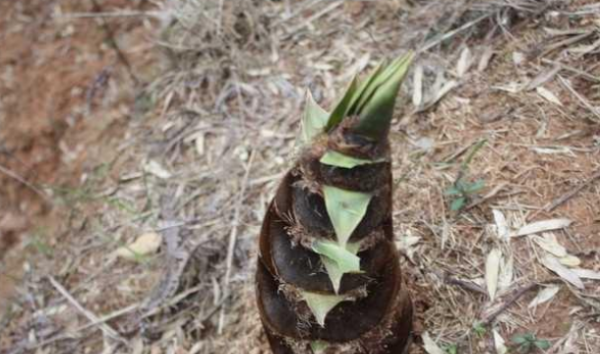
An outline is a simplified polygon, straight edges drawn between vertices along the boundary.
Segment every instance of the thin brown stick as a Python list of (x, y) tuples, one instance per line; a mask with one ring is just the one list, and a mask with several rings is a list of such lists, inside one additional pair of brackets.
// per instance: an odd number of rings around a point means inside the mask
[(469, 28), (490, 17), (492, 14), (485, 14), (465, 24), (458, 28), (448, 32), (441, 36), (433, 39), (429, 42), (424, 44), (424, 46), (417, 51), (420, 52), (425, 52), (450, 38), (463, 31)]
[(203, 288), (199, 285), (186, 290), (169, 300), (149, 310), (148, 312), (144, 313), (141, 319), (144, 319), (157, 314), (161, 311), (165, 309), (176, 305), (180, 302), (187, 298), (191, 295), (198, 292)]
[[(233, 263), (233, 259), (234, 253), (240, 221), (239, 222), (242, 204), (244, 199), (251, 169), (255, 154), (255, 150), (251, 152), (247, 166), (245, 168), (245, 173), (242, 182), (241, 188), (235, 209), (232, 223), (232, 227), (229, 239), (228, 251), (226, 259), (226, 272), (224, 278), (224, 287), (223, 298), (229, 297), (229, 286)], [(218, 334), (222, 333), (224, 317), (224, 307), (222, 305), (219, 319)]]
[(213, 308), (200, 319), (199, 323), (201, 324), (205, 324), (206, 320), (207, 321), (221, 309), (225, 302), (230, 296), (230, 294), (225, 294)]
[(92, 323), (95, 323), (104, 334), (106, 336), (123, 343), (126, 343), (126, 340), (115, 330), (107, 324), (103, 322), (100, 318), (90, 311), (84, 307), (53, 277), (49, 275), (48, 279), (53, 287), (72, 305), (83, 315)]
[(565, 79), (561, 76), (559, 74), (558, 78), (561, 83), (578, 101), (596, 117), (596, 121), (600, 121), (600, 113), (597, 108), (592, 105), (587, 99), (574, 89), (570, 83)]
[(517, 301), (525, 294), (532, 290), (536, 289), (541, 285), (538, 283), (532, 283), (523, 287), (518, 290), (506, 301), (502, 305), (502, 306), (492, 313), (485, 319), (481, 321), (481, 325), (485, 326), (489, 325), (501, 314)]
[(600, 170), (594, 174), (586, 181), (578, 185), (574, 188), (561, 196), (545, 207), (546, 211), (550, 212), (552, 211), (572, 198), (585, 188), (590, 185), (595, 181), (600, 178)]
[(103, 18), (112, 18), (135, 17), (159, 17), (161, 14), (157, 11), (128, 11), (125, 10), (121, 11), (99, 12), (82, 12), (64, 13), (53, 17), (59, 19), (76, 19)]
[(339, 6), (343, 5), (343, 0), (338, 2), (334, 2), (329, 5), (322, 10), (317, 12), (304, 21), (300, 24), (296, 26), (289, 29), (287, 33), (282, 40), (286, 40), (292, 37), (305, 27), (310, 25), (314, 21), (322, 17), (335, 10)]
[(485, 290), (480, 286), (474, 283), (453, 278), (447, 278), (445, 280), (446, 284), (455, 285), (477, 293), (482, 294), (487, 296), (488, 294), (486, 290)]
[[(597, 82), (600, 82), (600, 78), (590, 74), (590, 73), (576, 68), (560, 62), (558, 61), (554, 61), (546, 58), (542, 58), (542, 62), (548, 64), (556, 65), (560, 67), (560, 68), (574, 73), (589, 80)], [(592, 67), (587, 69), (591, 71)]]
[[(523, 287), (518, 290), (506, 301), (496, 310), (488, 316), (480, 321), (479, 321), (478, 325), (484, 327), (488, 326), (500, 315), (516, 302), (524, 295), (530, 291), (536, 289), (540, 286), (547, 282), (551, 282), (551, 280), (546, 282), (537, 282), (531, 283)], [(463, 343), (469, 339), (472, 332), (471, 330), (464, 333), (457, 342), (457, 344)], [(468, 342), (470, 346), (470, 341), (468, 341)]]
[(44, 200), (48, 202), (50, 202), (47, 195), (41, 190), (16, 173), (9, 169), (1, 165), (0, 166), (0, 173), (4, 174), (22, 184), (40, 196)]
[(505, 187), (509, 185), (510, 184), (505, 182), (497, 186), (487, 194), (483, 197), (474, 201), (467, 206), (465, 207), (464, 211), (466, 211), (470, 210), (483, 203), (497, 196), (498, 193), (502, 191)]
[(140, 308), (140, 304), (138, 303), (131, 305), (126, 307), (115, 311), (107, 315), (101, 317), (94, 321), (77, 328), (72, 332), (77, 333), (92, 327), (105, 323), (114, 319), (125, 315), (133, 312)]
[(78, 334), (83, 331), (114, 319), (125, 315), (131, 313), (139, 308), (139, 304), (134, 304), (127, 307), (120, 309), (102, 317), (97, 320), (99, 321), (90, 322), (77, 328), (71, 332), (67, 333), (62, 332), (52, 337), (34, 344), (26, 347), (28, 351), (33, 351), (39, 348), (44, 347), (62, 340), (77, 338)]

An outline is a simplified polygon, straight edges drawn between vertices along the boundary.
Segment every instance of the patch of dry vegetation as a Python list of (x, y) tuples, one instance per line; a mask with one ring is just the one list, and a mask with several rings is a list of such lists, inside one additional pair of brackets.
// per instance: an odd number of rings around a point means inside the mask
[[(148, 85), (137, 101), (139, 116), (128, 129), (128, 147), (115, 162), (118, 173), (87, 191), (102, 200), (102, 212), (72, 224), (61, 248), (49, 259), (33, 263), (11, 315), (3, 319), (1, 350), (11, 353), (43, 352), (212, 353), (267, 353), (254, 303), (253, 278), (257, 236), (262, 216), (280, 178), (294, 159), (300, 112), (307, 86), (319, 102), (329, 102), (356, 72), (412, 48), (421, 51), (403, 93), (403, 102), (392, 130), (394, 174), (397, 179), (395, 218), (398, 243), (404, 255), (403, 266), (418, 312), (418, 336), (426, 331), (426, 349), (458, 347), (461, 353), (502, 353), (501, 339), (511, 346), (511, 335), (531, 333), (552, 343), (548, 353), (596, 353), (600, 348), (600, 281), (582, 278), (583, 290), (547, 268), (546, 256), (560, 257), (540, 245), (540, 238), (556, 239), (581, 264), (565, 263), (564, 268), (600, 272), (600, 124), (598, 7), (587, 1), (482, 1), (478, 2), (408, 1), (363, 2), (174, 0), (161, 5), (159, 34), (153, 40), (164, 54), (164, 74)], [(158, 232), (163, 240), (159, 253), (138, 254), (133, 262), (117, 257), (114, 251), (148, 232)], [(534, 222), (558, 218), (572, 220), (569, 226), (514, 238), (509, 235)], [(468, 194), (460, 210), (450, 210), (454, 196), (446, 192), (460, 180), (468, 184), (482, 179), (484, 188)], [(549, 288), (556, 292), (544, 302), (529, 307), (537, 293)], [(418, 339), (412, 352), (423, 353), (422, 341)], [(485, 144), (468, 159), (474, 146), (485, 139)]]

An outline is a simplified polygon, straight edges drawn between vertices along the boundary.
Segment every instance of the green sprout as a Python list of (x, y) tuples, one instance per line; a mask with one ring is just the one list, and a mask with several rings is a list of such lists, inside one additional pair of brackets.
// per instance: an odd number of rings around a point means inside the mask
[(487, 330), (484, 325), (484, 324), (478, 322), (473, 325), (473, 330), (477, 336), (481, 338), (486, 334)]
[(445, 345), (443, 349), (448, 354), (458, 354), (458, 348), (457, 344), (453, 343), (451, 344)]
[(33, 233), (30, 238), (28, 242), (28, 246), (32, 246), (35, 251), (49, 259), (53, 257), (54, 253), (53, 252), (53, 247), (44, 240), (47, 239), (47, 235), (44, 234), (44, 230), (41, 228), (37, 228)]
[(444, 192), (444, 195), (451, 197), (450, 208), (453, 212), (461, 211), (468, 203), (472, 198), (472, 196), (476, 194), (485, 187), (485, 181), (480, 179), (475, 181), (471, 181), (467, 178), (469, 165), (476, 153), (484, 146), (487, 141), (485, 139), (478, 142), (471, 150), (466, 159), (462, 162), (458, 176), (453, 185)]
[(512, 337), (511, 341), (517, 348), (519, 353), (525, 354), (530, 353), (536, 348), (542, 350), (546, 350), (550, 348), (550, 344), (548, 340), (543, 339), (539, 339), (532, 333), (526, 333), (524, 334), (519, 334)]
[(473, 182), (467, 181), (461, 178), (462, 179), (457, 180), (454, 185), (447, 189), (444, 194), (452, 197), (452, 201), (450, 204), (450, 209), (453, 211), (459, 211), (464, 208), (464, 207), (471, 198), (471, 196), (475, 194), (485, 187), (485, 181), (479, 180)]

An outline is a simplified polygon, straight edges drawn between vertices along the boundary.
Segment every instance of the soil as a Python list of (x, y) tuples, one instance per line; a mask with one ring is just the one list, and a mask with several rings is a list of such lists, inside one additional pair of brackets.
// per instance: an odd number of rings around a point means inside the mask
[[(93, 17), (73, 20), (63, 16), (69, 13), (90, 13), (89, 2), (32, 0), (23, 2), (7, 1), (0, 3), (0, 39), (2, 46), (0, 53), (0, 216), (0, 284), (0, 311), (13, 291), (9, 285), (20, 276), (29, 245), (38, 237), (44, 238), (39, 241), (51, 246), (55, 245), (57, 234), (64, 226), (64, 218), (69, 209), (61, 197), (67, 192), (80, 187), (99, 164), (113, 160), (130, 116), (130, 107), (133, 100), (134, 88), (111, 46), (101, 20)], [(139, 42), (144, 25), (142, 20), (133, 20), (123, 24), (116, 20), (108, 23), (119, 38), (120, 43)], [(101, 3), (107, 10), (116, 7), (141, 6), (140, 2), (111, 0)], [(146, 58), (134, 53), (127, 56), (137, 67), (144, 67)], [(140, 47), (130, 49), (140, 53)]]
[[(256, 256), (255, 240), (265, 208), (292, 153), (302, 98), (299, 92), (314, 83), (316, 95), (332, 100), (355, 71), (382, 54), (402, 52), (413, 38), (429, 39), (452, 30), (443, 18), (435, 24), (436, 2), (358, 2), (334, 8), (268, 13), (285, 7), (288, 1), (244, 2), (240, 8), (225, 1), (220, 37), (204, 26), (190, 27), (201, 43), (196, 46), (172, 46), (172, 64), (180, 60), (162, 82), (162, 104), (141, 120), (136, 110), (142, 85), (156, 75), (156, 45), (148, 39), (154, 24), (142, 16), (100, 18), (90, 2), (77, 0), (0, 1), (0, 303), (0, 352), (5, 348), (38, 348), (37, 340), (50, 340), (43, 352), (90, 352), (111, 351), (105, 336), (49, 283), (45, 272), (64, 275), (58, 280), (88, 309), (99, 316), (121, 312), (146, 300), (157, 283), (171, 276), (165, 249), (147, 263), (126, 263), (111, 257), (112, 249), (135, 238), (143, 227), (158, 233), (162, 196), (168, 195), (180, 203), (176, 220), (190, 220), (181, 229), (199, 245), (199, 264), (192, 278), (198, 288), (151, 320), (132, 324), (140, 333), (127, 332), (134, 315), (126, 311), (106, 323), (127, 337), (135, 353), (190, 352), (207, 354), (268, 353), (253, 299), (253, 272)], [(542, 86), (559, 98), (560, 106), (535, 90), (509, 91), (510, 84), (528, 82), (550, 66), (535, 58), (536, 51), (573, 35), (548, 35), (546, 28), (588, 29), (590, 17), (549, 13), (528, 18), (488, 41), (492, 21), (462, 38), (460, 33), (423, 57), (428, 90), (436, 74), (460, 83), (436, 104), (420, 113), (404, 109), (392, 132), (393, 168), (399, 186), (394, 192), (394, 221), (398, 242), (409, 234), (419, 241), (403, 250), (402, 268), (417, 309), (416, 335), (428, 331), (439, 344), (467, 343), (473, 353), (495, 353), (490, 330), (495, 329), (508, 341), (513, 334), (531, 333), (559, 344), (565, 338), (598, 353), (598, 281), (587, 280), (585, 291), (578, 293), (539, 263), (538, 249), (530, 239), (498, 240), (492, 209), (504, 213), (512, 229), (540, 220), (567, 218), (574, 222), (567, 230), (556, 231), (569, 253), (580, 258), (582, 268), (600, 271), (600, 181), (595, 181), (552, 211), (545, 208), (599, 171), (600, 128), (587, 108), (553, 78)], [(562, 288), (552, 300), (533, 310), (527, 307), (536, 294), (532, 289), (508, 307), (484, 336), (473, 336), (474, 325), (518, 289), (551, 277)], [(514, 276), (506, 292), (490, 302), (484, 280), (487, 257), (495, 247), (514, 259)], [(475, 204), (460, 213), (451, 212), (446, 190), (462, 172), (468, 181), (485, 180), (485, 188), (468, 199)], [(599, 77), (596, 52), (580, 57), (566, 52), (552, 57)], [(581, 94), (598, 106), (597, 85), (566, 69), (561, 72)], [(104, 12), (152, 8), (148, 0), (98, 0)], [(82, 205), (78, 202), (117, 191), (119, 207), (132, 213), (118, 215), (105, 200)], [(464, 47), (470, 47), (474, 62), (463, 78), (454, 69)], [(488, 141), (463, 172), (460, 166), (471, 147), (483, 137)], [(494, 50), (491, 61), (483, 71), (476, 68), (487, 45)], [(139, 83), (135, 82), (111, 42), (117, 42)], [(4, 317), (9, 304), (18, 302), (18, 314)], [(146, 171), (147, 156), (157, 159), (152, 171)], [(569, 12), (591, 2), (571, 1)], [(418, 336), (412, 354), (425, 352)], [(105, 231), (113, 233), (107, 242), (96, 235)], [(238, 237), (227, 255), (229, 238)], [(115, 287), (115, 296), (106, 296), (106, 289)], [(171, 304), (177, 293), (161, 299)], [(463, 282), (448, 283), (446, 277), (454, 277)], [(267, 32), (269, 15), (276, 19)], [(577, 45), (592, 45), (592, 37)], [(480, 199), (500, 186), (496, 194)]]

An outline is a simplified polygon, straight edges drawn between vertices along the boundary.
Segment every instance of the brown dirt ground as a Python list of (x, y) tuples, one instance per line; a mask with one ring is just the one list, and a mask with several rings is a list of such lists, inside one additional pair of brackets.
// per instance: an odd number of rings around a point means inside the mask
[[(204, 1), (202, 21), (182, 15), (185, 31), (167, 30), (160, 35), (162, 53), (166, 53), (167, 71), (147, 88), (152, 92), (152, 109), (138, 117), (136, 91), (110, 47), (97, 19), (57, 20), (56, 12), (90, 12), (89, 4), (69, 1), (0, 2), (0, 41), (10, 44), (0, 54), (0, 149), (0, 165), (47, 193), (49, 202), (5, 173), (0, 174), (0, 256), (3, 278), (25, 278), (12, 302), (12, 313), (0, 321), (0, 351), (65, 353), (120, 350), (133, 353), (267, 353), (253, 298), (252, 279), (256, 237), (265, 206), (293, 155), (304, 88), (310, 86), (319, 102), (331, 102), (355, 71), (377, 62), (381, 57), (414, 48), (478, 17), (477, 4), (400, 1), (310, 5), (295, 13), (285, 2), (242, 1), (219, 10), (217, 1)], [(392, 137), (397, 186), (395, 220), (399, 244), (403, 245), (405, 277), (418, 309), (417, 334), (428, 332), (440, 346), (458, 343), (461, 353), (498, 354), (490, 330), (497, 330), (508, 343), (513, 334), (533, 333), (555, 345), (549, 353), (600, 353), (599, 281), (587, 281), (584, 292), (567, 285), (539, 263), (543, 251), (527, 236), (507, 242), (498, 239), (492, 210), (501, 211), (513, 231), (528, 223), (553, 218), (569, 218), (574, 224), (555, 233), (570, 254), (580, 257), (582, 268), (600, 271), (600, 182), (596, 180), (553, 211), (544, 210), (547, 205), (585, 181), (600, 170), (600, 126), (596, 117), (557, 77), (561, 76), (594, 107), (600, 106), (598, 51), (580, 52), (598, 41), (596, 12), (573, 14), (593, 1), (541, 1), (559, 5), (540, 14), (524, 11), (507, 17), (495, 36), (488, 36), (501, 16), (515, 13), (507, 3), (493, 19), (469, 28), (419, 56), (427, 92), (440, 75), (459, 84), (435, 105), (417, 113), (409, 102), (414, 89), (413, 74), (407, 79), (402, 107)], [(165, 308), (146, 319), (137, 312), (172, 273), (168, 250), (134, 263), (115, 259), (113, 250), (147, 230), (164, 232), (173, 228), (188, 236), (195, 251), (193, 281), (177, 273), (188, 296), (164, 295)], [(154, 28), (139, 18), (110, 21), (137, 72), (151, 75), (155, 67), (147, 38)], [(485, 188), (472, 197), (473, 206), (459, 214), (451, 212), (444, 191), (453, 183), (470, 148), (482, 138), (488, 142), (474, 157), (465, 176), (468, 180), (484, 179)], [(492, 249), (498, 249), (514, 262), (512, 279), (493, 302), (487, 297), (484, 280), (486, 258)], [(527, 291), (478, 336), (472, 328), (522, 288), (548, 280), (561, 286), (554, 299), (533, 309), (527, 307), (538, 291)], [(103, 326), (88, 326), (88, 322), (46, 277), (50, 274), (90, 311), (100, 316), (113, 315)], [(536, 89), (513, 90), (515, 84), (525, 84), (552, 68), (544, 59), (565, 63), (565, 67), (541, 85), (561, 102), (551, 102)], [(142, 1), (109, 0), (101, 2), (108, 11), (147, 5)], [(458, 75), (457, 62), (467, 46), (474, 61), (464, 75)], [(590, 31), (589, 38), (553, 47), (578, 31)], [(176, 211), (171, 219), (162, 215), (166, 197), (175, 201)], [(482, 71), (477, 66), (489, 47), (494, 55)], [(227, 254), (230, 236), (237, 240), (229, 264)], [(126, 346), (110, 338), (110, 328), (118, 332)], [(425, 353), (419, 337), (412, 353)], [(547, 29), (573, 30), (570, 34), (551, 34)], [(165, 226), (172, 219), (183, 222), (181, 227)], [(411, 246), (404, 243), (409, 235), (418, 241)], [(492, 2), (474, 2), (489, 10)], [(540, 5), (536, 0), (511, 3)], [(215, 18), (221, 32), (211, 28)]]
[[(31, 250), (34, 239), (52, 248), (57, 247), (60, 234), (65, 232), (65, 220), (69, 215), (69, 203), (64, 196), (85, 184), (99, 164), (113, 161), (130, 115), (133, 89), (132, 84), (123, 73), (113, 49), (107, 44), (106, 35), (98, 20), (90, 19), (71, 21), (61, 18), (61, 14), (72, 12), (89, 12), (89, 6), (79, 1), (34, 1), (23, 2), (1, 2), (0, 7), (0, 39), (3, 44), (0, 53), (0, 127), (0, 165), (3, 171), (0, 176), (0, 259), (2, 266), (0, 273), (0, 313), (4, 311), (13, 291), (11, 284), (21, 277), (24, 261), (36, 255)], [(141, 42), (139, 37), (144, 24), (140, 21), (130, 21), (125, 24), (111, 23), (122, 42)], [(138, 68), (144, 69), (146, 59), (138, 54), (128, 55)], [(122, 7), (128, 2), (113, 0), (102, 2), (107, 9)]]

